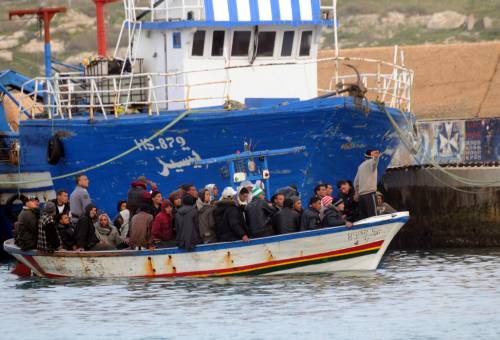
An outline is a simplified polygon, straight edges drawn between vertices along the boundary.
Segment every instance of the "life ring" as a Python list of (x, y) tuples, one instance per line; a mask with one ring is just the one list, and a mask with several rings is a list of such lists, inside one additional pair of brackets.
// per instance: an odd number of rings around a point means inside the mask
[(47, 150), (47, 159), (48, 163), (52, 165), (56, 165), (63, 156), (64, 158), (64, 148), (62, 142), (57, 135), (53, 135), (50, 139), (48, 143)]
[(13, 222), (17, 221), (18, 214), (14, 209), (14, 202), (18, 200), (20, 200), (23, 204), (25, 203), (27, 199), (25, 195), (19, 194), (15, 194), (9, 198), (6, 202), (5, 207), (5, 213), (8, 218)]

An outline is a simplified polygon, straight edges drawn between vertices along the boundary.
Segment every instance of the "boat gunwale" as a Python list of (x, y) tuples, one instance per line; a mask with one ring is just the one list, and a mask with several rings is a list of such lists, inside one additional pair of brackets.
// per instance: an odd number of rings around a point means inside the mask
[(5, 241), (3, 245), (4, 250), (11, 255), (35, 256), (58, 257), (77, 257), (81, 258), (104, 257), (150, 256), (156, 255), (191, 254), (202, 252), (224, 250), (238, 248), (242, 248), (251, 246), (276, 243), (291, 240), (325, 235), (348, 231), (355, 231), (374, 227), (387, 224), (400, 222), (405, 223), (409, 220), (409, 211), (395, 213), (371, 217), (360, 223), (354, 224), (352, 227), (342, 226), (331, 227), (297, 232), (252, 239), (247, 242), (242, 241), (224, 242), (197, 245), (191, 252), (177, 247), (164, 248), (160, 248), (149, 250), (129, 250), (125, 249), (121, 250), (87, 251), (64, 251), (49, 253), (40, 252), (36, 250), (23, 251), (14, 244), (12, 239)]

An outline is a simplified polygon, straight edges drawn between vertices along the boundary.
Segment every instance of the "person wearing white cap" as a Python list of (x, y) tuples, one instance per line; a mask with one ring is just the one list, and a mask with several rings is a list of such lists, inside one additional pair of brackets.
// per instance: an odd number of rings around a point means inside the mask
[(245, 210), (249, 236), (254, 238), (270, 236), (274, 234), (272, 222), (272, 216), (276, 213), (276, 209), (271, 204), (264, 200), (264, 191), (257, 184), (252, 190), (253, 199), (247, 206)]
[(221, 242), (228, 242), (241, 240), (248, 243), (249, 239), (246, 230), (245, 222), (243, 214), (236, 204), (235, 197), (237, 194), (235, 190), (231, 187), (227, 187), (223, 190), (221, 199), (215, 203), (214, 216), (216, 228), (216, 232), (217, 240)]

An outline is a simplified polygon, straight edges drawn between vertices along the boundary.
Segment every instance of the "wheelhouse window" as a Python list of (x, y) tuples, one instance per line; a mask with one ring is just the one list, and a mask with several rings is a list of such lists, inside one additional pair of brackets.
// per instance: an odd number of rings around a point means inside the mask
[(303, 31), (301, 37), (299, 53), (299, 56), (309, 56), (310, 54), (311, 47), (312, 43), (312, 31)]
[(192, 56), (202, 56), (204, 55), (204, 51), (205, 41), (206, 31), (197, 31), (194, 33), (192, 51)]
[(224, 47), (225, 35), (225, 31), (213, 31), (211, 56), (223, 56)]
[(258, 33), (258, 37), (257, 56), (262, 57), (269, 57), (273, 56), (274, 52), (274, 48), (276, 35), (276, 32), (264, 31), (266, 32), (260, 32)]
[(233, 56), (248, 56), (248, 52), (250, 43), (251, 35), (251, 31), (235, 31), (233, 34), (233, 38), (231, 54)]
[(292, 55), (294, 36), (295, 31), (285, 31), (283, 35), (281, 54), (282, 57), (288, 57)]

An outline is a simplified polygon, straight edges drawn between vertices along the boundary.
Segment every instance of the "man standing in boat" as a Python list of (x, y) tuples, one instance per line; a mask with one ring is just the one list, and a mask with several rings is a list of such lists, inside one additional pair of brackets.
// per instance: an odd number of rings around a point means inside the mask
[(367, 150), (365, 154), (365, 161), (360, 164), (354, 182), (354, 187), (359, 203), (359, 209), (360, 219), (362, 219), (377, 215), (376, 194), (377, 189), (378, 165), (380, 155), (380, 151), (376, 150)]
[(87, 176), (83, 174), (76, 175), (76, 186), (70, 196), (70, 206), (72, 222), (76, 224), (78, 222), (79, 218), (83, 216), (85, 212), (85, 208), (92, 203), (91, 199), (87, 190), (89, 185), (89, 180)]

